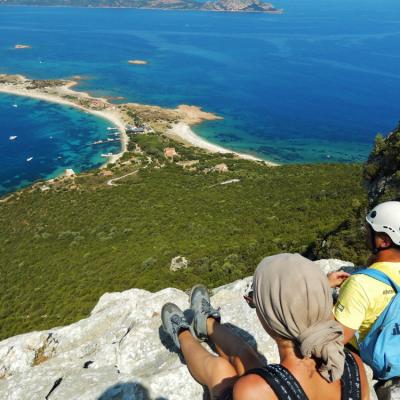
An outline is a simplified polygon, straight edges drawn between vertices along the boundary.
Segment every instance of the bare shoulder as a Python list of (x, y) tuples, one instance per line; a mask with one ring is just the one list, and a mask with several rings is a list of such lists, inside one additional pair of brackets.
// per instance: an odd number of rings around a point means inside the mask
[(238, 379), (234, 386), (233, 391), (233, 400), (258, 400), (261, 398), (267, 400), (278, 400), (274, 392), (268, 384), (259, 376), (255, 374), (249, 374)]
[(368, 380), (366, 375), (365, 368), (363, 362), (360, 357), (356, 354), (352, 352), (351, 352), (358, 366), (360, 374), (361, 390), (362, 400), (366, 400), (370, 399), (369, 388)]

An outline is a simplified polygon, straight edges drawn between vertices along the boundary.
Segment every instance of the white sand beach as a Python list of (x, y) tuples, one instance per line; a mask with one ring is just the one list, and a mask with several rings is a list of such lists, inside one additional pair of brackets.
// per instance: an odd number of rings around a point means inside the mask
[(31, 89), (26, 89), (22, 87), (0, 85), (0, 92), (11, 94), (19, 96), (23, 96), (54, 103), (70, 106), (81, 110), (88, 113), (92, 114), (109, 121), (118, 128), (120, 134), (121, 148), (120, 152), (109, 157), (106, 163), (102, 167), (117, 160), (126, 152), (129, 139), (125, 130), (125, 125), (117, 109), (95, 110), (79, 105), (61, 97), (67, 95), (71, 95), (75, 97), (78, 95), (82, 97), (91, 98), (88, 93), (74, 91), (69, 88), (76, 86), (76, 82), (70, 82), (64, 86), (57, 88), (57, 92), (54, 94), (40, 92), (39, 90)]
[[(0, 92), (11, 94), (19, 96), (24, 96), (46, 101), (74, 107), (86, 112), (107, 120), (117, 127), (120, 133), (121, 148), (120, 152), (109, 157), (103, 167), (110, 163), (116, 162), (127, 150), (129, 139), (125, 129), (126, 122), (123, 113), (119, 108), (103, 98), (94, 98), (87, 93), (73, 90), (71, 88), (79, 83), (76, 81), (60, 81), (53, 85), (32, 88), (31, 84), (36, 81), (30, 80), (21, 75), (4, 75), (0, 75), (5, 81), (0, 84)], [(279, 164), (264, 160), (252, 155), (234, 151), (208, 141), (202, 138), (192, 131), (191, 126), (198, 124), (206, 120), (215, 120), (222, 119), (221, 117), (212, 113), (204, 111), (199, 107), (184, 104), (179, 106), (175, 110), (152, 106), (131, 103), (126, 104), (138, 107), (141, 110), (164, 113), (170, 118), (172, 116), (179, 121), (166, 131), (168, 136), (188, 145), (201, 148), (212, 153), (220, 153), (225, 154), (230, 153), (247, 160), (262, 162), (271, 166), (275, 166)], [(95, 105), (94, 109), (88, 105)]]
[(247, 154), (234, 151), (212, 143), (202, 138), (195, 133), (187, 123), (183, 122), (175, 123), (172, 128), (167, 132), (170, 136), (179, 140), (192, 146), (201, 148), (212, 153), (220, 153), (225, 154), (229, 153), (234, 154), (239, 157), (245, 159), (255, 161), (260, 161), (266, 163), (267, 165), (274, 166), (279, 165), (272, 162), (266, 161), (257, 157)]

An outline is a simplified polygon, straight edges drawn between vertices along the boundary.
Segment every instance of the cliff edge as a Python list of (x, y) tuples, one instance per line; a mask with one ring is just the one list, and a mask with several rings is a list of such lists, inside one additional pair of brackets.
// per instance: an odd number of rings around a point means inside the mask
[[(0, 398), (6, 400), (72, 400), (76, 399), (85, 400), (157, 400), (204, 399), (204, 389), (192, 379), (184, 363), (176, 353), (170, 339), (165, 335), (160, 326), (160, 311), (163, 304), (168, 301), (174, 302), (184, 309), (188, 308), (188, 297), (186, 293), (176, 289), (169, 288), (155, 293), (137, 289), (133, 289), (118, 293), (107, 293), (102, 296), (89, 317), (71, 325), (40, 332), (34, 332), (13, 337), (0, 342)], [(279, 361), (275, 343), (264, 331), (258, 321), (255, 311), (249, 308), (241, 296), (251, 277), (218, 288), (213, 291), (212, 303), (221, 308), (224, 323), (230, 323), (233, 329), (254, 347), (271, 363)], [(337, 260), (319, 260), (318, 264), (325, 273), (351, 264)]]

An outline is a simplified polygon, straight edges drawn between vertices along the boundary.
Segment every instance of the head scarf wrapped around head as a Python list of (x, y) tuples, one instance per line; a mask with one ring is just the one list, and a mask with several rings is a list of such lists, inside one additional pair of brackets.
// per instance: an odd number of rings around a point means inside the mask
[(320, 360), (318, 367), (320, 374), (329, 382), (340, 379), (343, 373), (345, 356), (343, 346), (343, 331), (339, 323), (332, 319), (332, 297), (327, 278), (322, 272), (317, 265), (298, 254), (281, 254), (263, 259), (257, 268), (254, 277), (254, 300), (261, 323), (268, 330), (286, 339), (293, 340), (304, 357), (314, 357)]

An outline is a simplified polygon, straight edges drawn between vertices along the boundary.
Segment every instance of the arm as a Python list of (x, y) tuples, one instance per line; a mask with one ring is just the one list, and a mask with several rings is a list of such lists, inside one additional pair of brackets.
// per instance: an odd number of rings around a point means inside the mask
[(336, 320), (342, 327), (344, 335), (343, 344), (347, 344), (353, 337), (355, 333), (358, 330), (352, 329), (344, 325), (339, 321)]
[(358, 281), (359, 278), (352, 276), (345, 282), (340, 290), (338, 301), (334, 306), (333, 311), (334, 318), (341, 324), (344, 334), (344, 344), (348, 343), (351, 340), (355, 333), (360, 327), (365, 319), (368, 307), (369, 307), (369, 299), (365, 291)]

